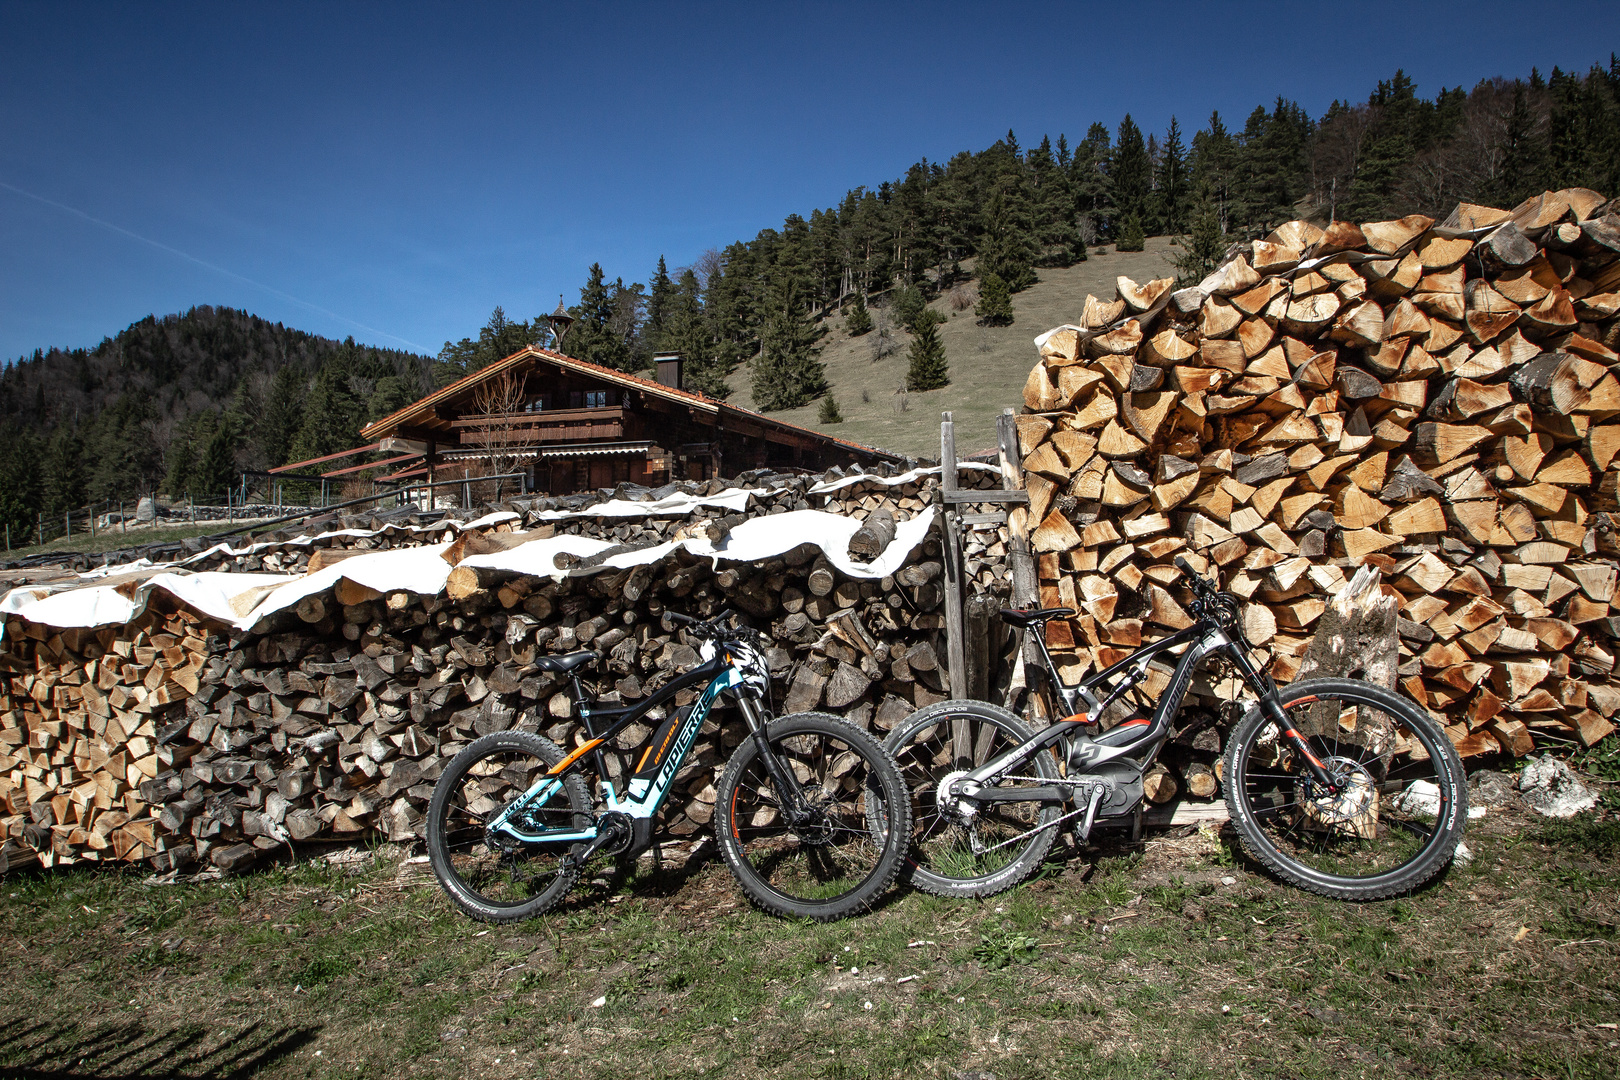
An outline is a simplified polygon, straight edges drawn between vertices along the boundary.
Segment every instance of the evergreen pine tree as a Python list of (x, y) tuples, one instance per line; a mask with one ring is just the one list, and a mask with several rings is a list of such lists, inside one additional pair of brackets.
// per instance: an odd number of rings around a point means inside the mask
[[(301, 424), (307, 380), (297, 366), (291, 363), (284, 363), (277, 370), (273, 379), (265, 413), (261, 421), (261, 443), (267, 466), (273, 468), (288, 462), (291, 444)], [(176, 490), (170, 486), (170, 494)]]
[(1003, 280), (1011, 291), (1016, 292), (1036, 282), (1033, 263), (1037, 253), (1022, 200), (1016, 198), (1010, 190), (1016, 182), (1012, 180), (1003, 180), (993, 187), (984, 205), (981, 215), (983, 234), (979, 252), (979, 268), (981, 273), (994, 273)]
[(580, 303), (568, 310), (576, 318), (563, 342), (563, 351), (571, 357), (624, 371), (631, 363), (632, 358), (626, 342), (616, 326), (620, 312), (617, 293), (624, 291), (621, 278), (613, 286), (607, 283), (600, 263), (593, 263), (588, 270), (587, 281), (580, 291)]
[(940, 388), (949, 384), (948, 365), (944, 348), (939, 336), (936, 318), (927, 317), (920, 320), (910, 349), (906, 388), (910, 392), (921, 392)]
[(822, 332), (800, 313), (799, 297), (794, 282), (789, 278), (779, 289), (773, 289), (768, 305), (768, 319), (761, 336), (761, 352), (753, 362), (752, 383), (755, 406), (763, 412), (796, 408), (806, 404), (826, 389), (825, 369), (818, 357), (818, 340)]
[(842, 423), (844, 421), (834, 396), (829, 392), (822, 398), (818, 414), (818, 422), (824, 425)]
[(980, 283), (980, 299), (975, 308), (975, 312), (981, 325), (990, 326), (1001, 326), (1010, 325), (1014, 319), (1010, 292), (1005, 281), (998, 275), (992, 272), (984, 274)]
[(167, 468), (163, 490), (172, 497), (178, 497), (192, 490), (192, 477), (203, 446), (211, 435), (214, 425), (214, 414), (212, 410), (204, 409), (190, 414), (180, 421), (170, 442), (167, 455)]
[(1236, 166), (1237, 145), (1217, 112), (1212, 112), (1208, 127), (1194, 135), (1191, 174), (1193, 184), (1207, 190), (1214, 203), (1221, 231), (1230, 230), (1229, 218)]
[(61, 423), (52, 435), (46, 450), (43, 473), (41, 509), (48, 514), (60, 513), (85, 505), (85, 472), (83, 458), (83, 445), (78, 423), (69, 421)]
[(668, 310), (674, 294), (675, 288), (668, 274), (664, 256), (660, 254), (655, 274), (651, 280), (646, 305), (646, 316), (644, 332), (653, 349), (662, 349), (666, 347), (663, 338), (666, 328)]
[(7, 423), (0, 425), (0, 531), (9, 528), (13, 546), (24, 546), (33, 533), (41, 505), (40, 494), (40, 449), (37, 437), (26, 428)]
[(1189, 194), (1185, 154), (1177, 119), (1173, 116), (1160, 151), (1155, 185), (1156, 219), (1160, 234), (1178, 235), (1187, 231)]
[(1187, 287), (1196, 284), (1214, 270), (1227, 245), (1227, 241), (1221, 230), (1218, 213), (1213, 199), (1205, 188), (1192, 223), (1190, 235), (1178, 238), (1175, 242), (1183, 251), (1174, 260), (1178, 274), (1177, 287)]
[(854, 302), (849, 313), (846, 317), (845, 325), (850, 336), (857, 337), (872, 331), (873, 323), (863, 295), (860, 291), (856, 289)]
[(915, 332), (918, 323), (929, 312), (926, 299), (919, 288), (914, 285), (908, 285), (895, 290), (891, 293), (890, 306), (901, 326), (909, 332)]
[(214, 496), (229, 490), (235, 486), (236, 477), (233, 452), (236, 441), (232, 426), (227, 419), (222, 417), (206, 443), (193, 471), (190, 488), (195, 493), (203, 493)]
[(1511, 107), (1501, 141), (1502, 164), (1486, 191), (1490, 202), (1510, 208), (1540, 190), (1539, 170), (1546, 157), (1545, 139), (1537, 130), (1537, 121), (1531, 99), (1531, 89), (1522, 81), (1514, 81)]
[(1140, 216), (1133, 213), (1125, 218), (1121, 224), (1116, 240), (1116, 250), (1122, 252), (1139, 252), (1145, 249), (1145, 237)]
[(1113, 233), (1117, 237), (1125, 219), (1136, 215), (1140, 226), (1140, 219), (1148, 210), (1148, 200), (1152, 179), (1151, 163), (1141, 131), (1128, 113), (1120, 123), (1114, 152), (1108, 176), (1114, 213)]

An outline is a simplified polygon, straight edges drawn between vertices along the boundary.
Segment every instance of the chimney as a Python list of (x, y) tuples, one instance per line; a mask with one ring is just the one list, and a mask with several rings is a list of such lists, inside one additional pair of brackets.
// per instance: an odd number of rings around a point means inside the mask
[(683, 359), (680, 353), (657, 353), (653, 357), (656, 367), (656, 381), (660, 384), (677, 389), (684, 389), (683, 380)]

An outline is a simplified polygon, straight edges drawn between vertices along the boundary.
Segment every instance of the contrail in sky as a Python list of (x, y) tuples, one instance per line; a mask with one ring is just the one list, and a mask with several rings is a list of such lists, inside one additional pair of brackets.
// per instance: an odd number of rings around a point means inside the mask
[(403, 338), (345, 317), (320, 306), (214, 264), (110, 222), (98, 218), (78, 209), (0, 181), (0, 188), (70, 214), (236, 281), (258, 289), (291, 303), (296, 304), (363, 331), (399, 342), (418, 352), (426, 352), (422, 346)]

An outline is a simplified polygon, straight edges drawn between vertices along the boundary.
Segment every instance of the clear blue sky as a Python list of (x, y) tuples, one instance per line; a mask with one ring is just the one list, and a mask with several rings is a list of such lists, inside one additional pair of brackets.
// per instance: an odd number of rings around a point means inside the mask
[(796, 213), (834, 204), (847, 188), (898, 177), (910, 162), (988, 146), (1011, 126), (1025, 145), (1131, 114), (1146, 131), (1162, 131), (1173, 113), (1190, 134), (1217, 108), (1237, 127), (1253, 107), (1285, 94), (1319, 116), (1334, 98), (1359, 98), (1403, 67), (1421, 92), (1557, 65), (1582, 70), (1620, 48), (1619, 3), (1123, 4), (445, 4), (85, 4), (0, 2), (0, 359), (43, 347), (92, 345), (140, 318), (207, 303), (237, 307), (320, 334), (435, 353), (445, 340), (475, 333), (496, 303), (525, 318), (577, 297), (588, 263), (600, 260), (609, 276), (645, 281), (662, 253), (673, 267)]

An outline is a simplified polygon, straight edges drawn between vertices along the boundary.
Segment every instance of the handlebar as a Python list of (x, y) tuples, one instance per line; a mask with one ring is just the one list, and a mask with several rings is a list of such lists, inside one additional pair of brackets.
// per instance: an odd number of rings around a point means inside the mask
[(1215, 588), (1211, 582), (1199, 573), (1181, 556), (1177, 556), (1173, 563), (1180, 570), (1196, 595), (1202, 597), (1215, 593)]
[[(664, 616), (673, 626), (690, 628), (700, 634), (708, 636), (718, 636), (727, 632), (737, 633), (742, 629), (735, 622), (736, 613), (734, 609), (727, 608), (709, 620), (703, 620), (671, 611), (665, 611)], [(731, 619), (731, 626), (726, 624)]]

